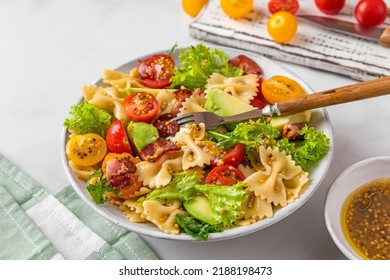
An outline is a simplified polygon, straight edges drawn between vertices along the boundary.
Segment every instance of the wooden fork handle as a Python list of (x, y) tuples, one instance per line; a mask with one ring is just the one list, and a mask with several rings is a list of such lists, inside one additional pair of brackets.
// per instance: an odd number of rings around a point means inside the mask
[(345, 103), (390, 94), (390, 76), (385, 77), (363, 82), (358, 83), (324, 91), (284, 101), (278, 104), (279, 110), (282, 115), (300, 112), (306, 110), (307, 110)]

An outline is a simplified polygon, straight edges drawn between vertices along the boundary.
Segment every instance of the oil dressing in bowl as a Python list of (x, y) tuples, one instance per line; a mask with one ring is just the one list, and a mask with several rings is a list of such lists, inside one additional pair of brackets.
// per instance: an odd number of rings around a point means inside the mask
[(341, 220), (342, 228), (347, 239), (350, 244), (364, 259), (379, 260), (390, 260), (390, 178), (381, 178), (369, 182), (356, 189), (345, 201), (343, 207)]

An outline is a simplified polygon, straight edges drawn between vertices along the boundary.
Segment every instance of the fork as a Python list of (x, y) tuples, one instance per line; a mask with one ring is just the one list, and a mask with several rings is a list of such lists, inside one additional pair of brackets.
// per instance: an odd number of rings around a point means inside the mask
[(257, 109), (227, 117), (220, 117), (211, 112), (206, 111), (202, 112), (194, 112), (181, 115), (170, 120), (172, 121), (176, 121), (179, 126), (195, 123), (195, 124), (204, 123), (206, 129), (215, 129), (219, 126), (225, 124), (252, 119), (256, 119), (262, 116), (274, 116), (285, 115), (328, 106), (350, 102), (390, 94), (390, 76), (385, 77), (345, 86), (319, 92), (284, 101), (280, 103), (276, 103), (272, 105), (267, 105), (261, 110)]

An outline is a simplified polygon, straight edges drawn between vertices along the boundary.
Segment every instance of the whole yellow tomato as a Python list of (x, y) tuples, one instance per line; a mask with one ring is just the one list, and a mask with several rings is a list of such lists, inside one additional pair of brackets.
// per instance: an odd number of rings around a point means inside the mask
[(295, 16), (289, 12), (285, 11), (279, 11), (272, 15), (269, 19), (267, 25), (267, 29), (269, 34), (276, 42), (281, 43), (286, 43), (290, 41), (295, 35), (297, 31), (298, 23)]
[(248, 14), (253, 8), (253, 0), (220, 0), (220, 4), (223, 11), (226, 14), (230, 17), (236, 19), (242, 18)]
[(202, 9), (208, 1), (209, 0), (182, 0), (182, 7), (185, 12), (189, 15), (193, 17), (197, 16), (198, 14)]

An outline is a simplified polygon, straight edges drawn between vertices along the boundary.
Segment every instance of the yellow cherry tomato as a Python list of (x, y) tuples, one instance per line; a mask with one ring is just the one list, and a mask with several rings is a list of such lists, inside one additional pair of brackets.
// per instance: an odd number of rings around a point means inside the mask
[(195, 18), (209, 0), (182, 0), (182, 7), (185, 12), (189, 15)]
[(275, 41), (279, 43), (288, 43), (295, 35), (297, 31), (298, 24), (295, 16), (289, 12), (285, 11), (280, 11), (273, 14), (269, 19), (267, 23), (267, 29), (269, 34), (273, 39)]
[(106, 154), (107, 150), (106, 142), (100, 135), (92, 133), (81, 135), (77, 135), (73, 137), (67, 142), (66, 147), (66, 154), (69, 160), (73, 161), (77, 165), (83, 167), (90, 166), (94, 165), (98, 163), (103, 159)]
[(294, 80), (284, 76), (276, 75), (278, 76), (273, 76), (267, 80), (264, 80), (261, 85), (261, 89), (264, 97), (266, 101), (272, 104), (286, 100), (296, 98), (302, 96), (306, 94), (302, 87)]
[(253, 0), (220, 0), (220, 4), (223, 11), (226, 14), (230, 17), (236, 19), (242, 18), (248, 14), (252, 9), (253, 11)]

